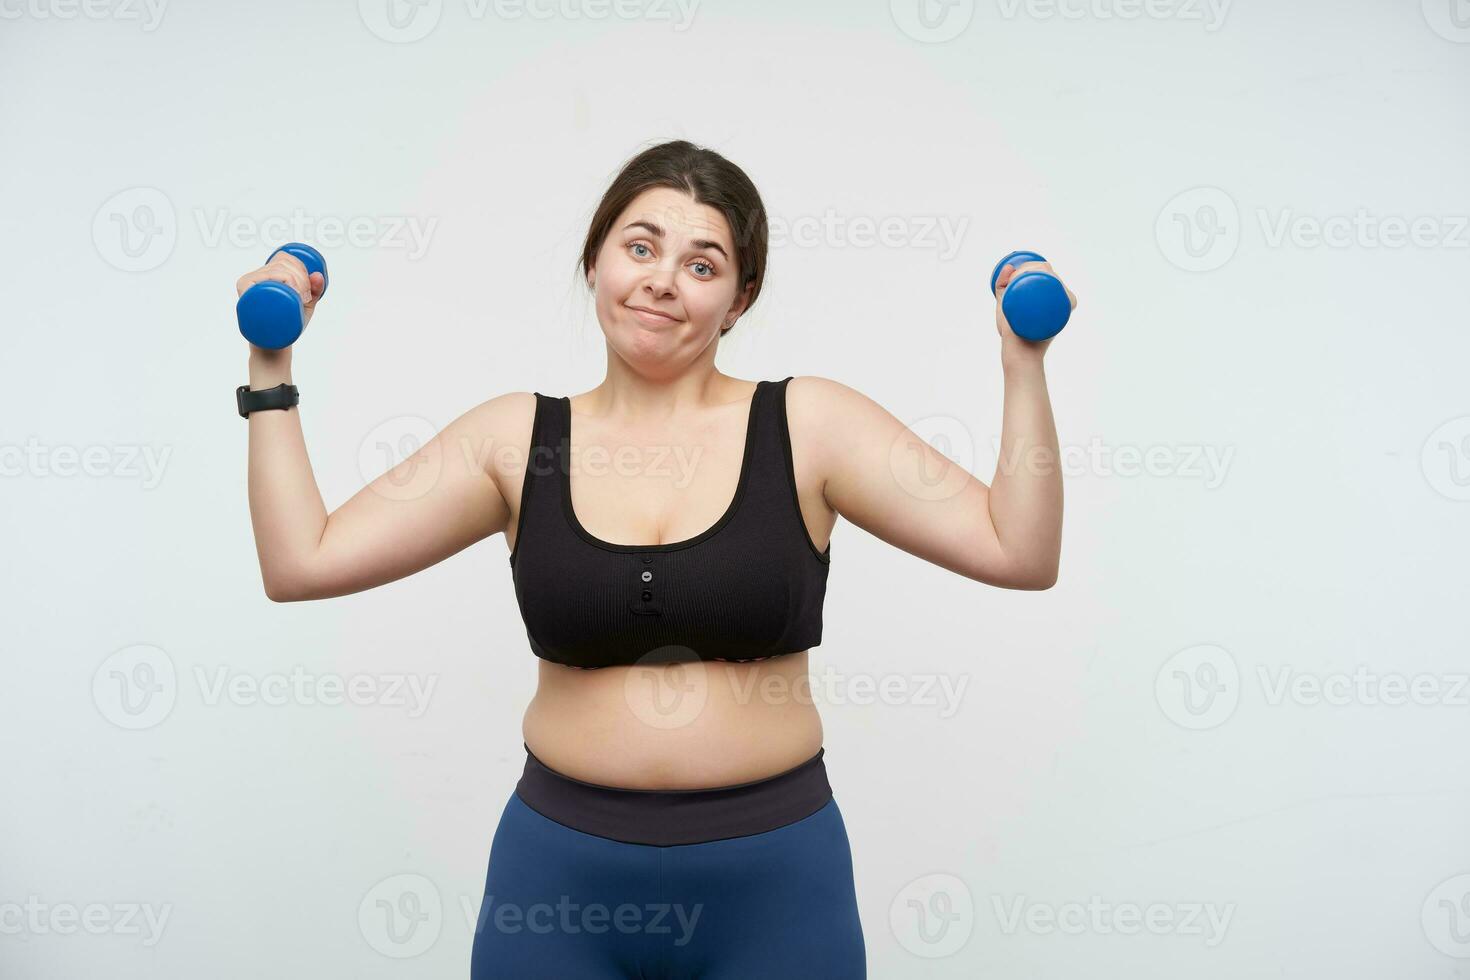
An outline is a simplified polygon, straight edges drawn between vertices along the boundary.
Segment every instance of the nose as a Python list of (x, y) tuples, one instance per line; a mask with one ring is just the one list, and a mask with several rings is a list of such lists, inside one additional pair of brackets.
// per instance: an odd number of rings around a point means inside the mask
[(676, 269), (661, 265), (649, 271), (645, 287), (653, 296), (671, 296), (675, 294), (674, 284), (677, 273)]

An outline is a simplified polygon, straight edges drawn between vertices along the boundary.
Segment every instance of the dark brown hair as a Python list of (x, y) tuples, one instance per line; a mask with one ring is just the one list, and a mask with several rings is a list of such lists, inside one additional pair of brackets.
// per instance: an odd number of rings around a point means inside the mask
[(625, 164), (603, 196), (590, 223), (579, 266), (584, 282), (606, 237), (619, 215), (639, 194), (652, 187), (668, 187), (688, 193), (696, 203), (713, 207), (723, 214), (733, 234), (739, 286), (736, 291), (737, 298), (753, 283), (750, 299), (741, 315), (755, 303), (763, 282), (767, 259), (768, 229), (766, 210), (754, 185), (740, 168), (718, 153), (681, 139), (658, 144), (639, 153)]

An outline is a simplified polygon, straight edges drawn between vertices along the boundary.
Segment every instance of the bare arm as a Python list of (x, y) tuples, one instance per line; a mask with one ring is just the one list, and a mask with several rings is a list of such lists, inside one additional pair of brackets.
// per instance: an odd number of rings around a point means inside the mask
[[(794, 378), (789, 390), (794, 416), (810, 419), (812, 456), (823, 477), (823, 494), (829, 505), (847, 519), (894, 546), (974, 580), (1006, 588), (1036, 590), (1049, 588), (1057, 581), (1060, 559), (1063, 498), (1057, 438), (1042, 361), (1048, 342), (1031, 343), (1014, 336), (997, 306), (997, 328), (1001, 335), (1005, 386), (1000, 458), (990, 487), (952, 462), (867, 396), (835, 381), (814, 377)], [(1030, 268), (1052, 269), (1044, 263), (1028, 263), (1001, 278), (1002, 283)]]
[[(375, 479), (328, 516), (309, 461), (297, 409), (255, 412), (249, 416), (249, 502), (265, 593), (274, 601), (295, 601), (339, 596), (372, 588), (417, 572), (504, 528), (510, 512), (488, 463), (499, 445), (492, 434), (515, 417), (515, 399), (533, 397), (526, 393), (512, 393), (486, 402), (456, 418), (418, 451)], [(289, 365), (251, 358), (251, 388), (266, 388), (290, 379)]]
[[(299, 408), (252, 412), (248, 419), (248, 497), (265, 594), (274, 601), (296, 601), (337, 596), (370, 589), (428, 567), (505, 527), (510, 513), (490, 465), (501, 447), (495, 435), (517, 427), (530, 393), (512, 393), (483, 403), (454, 420), (414, 454), (388, 470), (328, 516), (312, 471), (300, 422)], [(291, 382), (290, 350), (267, 351), (251, 346), (249, 378), (252, 390)], [(241, 278), (240, 291), (265, 278), (275, 278), (312, 297), (308, 312), (322, 292), (319, 276), (308, 282), (303, 267), (282, 261)]]

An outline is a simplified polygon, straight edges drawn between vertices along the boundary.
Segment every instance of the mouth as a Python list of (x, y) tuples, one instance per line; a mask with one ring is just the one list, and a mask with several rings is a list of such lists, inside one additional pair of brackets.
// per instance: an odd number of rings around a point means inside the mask
[(679, 322), (676, 318), (647, 308), (632, 306), (627, 307), (636, 314), (640, 320), (653, 325), (664, 325)]

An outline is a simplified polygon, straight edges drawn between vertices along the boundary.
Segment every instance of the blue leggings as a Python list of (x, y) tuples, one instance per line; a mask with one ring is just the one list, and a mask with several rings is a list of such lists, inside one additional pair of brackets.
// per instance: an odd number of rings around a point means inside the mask
[(485, 888), (472, 951), (471, 980), (661, 980), (679, 978), (710, 980), (861, 980), (866, 977), (864, 941), (857, 907), (848, 834), (834, 798), (809, 815), (766, 832), (670, 846), (631, 843), (586, 833), (546, 817), (513, 792), (505, 807), (493, 839)]

